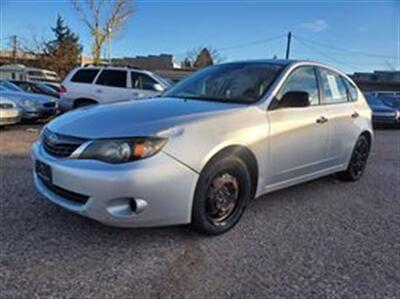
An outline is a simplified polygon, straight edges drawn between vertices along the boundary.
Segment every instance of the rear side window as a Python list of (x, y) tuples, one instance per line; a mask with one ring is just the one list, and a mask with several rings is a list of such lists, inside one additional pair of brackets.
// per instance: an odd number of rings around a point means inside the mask
[(76, 72), (71, 79), (71, 82), (84, 83), (92, 83), (94, 79), (99, 71), (100, 70), (94, 69), (81, 69)]
[(127, 87), (127, 73), (126, 71), (114, 70), (103, 70), (103, 72), (102, 72), (97, 80), (96, 84), (101, 85), (113, 87)]
[(139, 89), (150, 90), (154, 90), (154, 85), (157, 84), (157, 81), (156, 81), (147, 75), (145, 74), (138, 73), (132, 72), (131, 74), (132, 88)]
[(337, 74), (329, 70), (320, 68), (319, 70), (321, 79), (321, 85), (323, 96), (322, 102), (325, 104), (340, 103), (347, 102), (347, 89), (345, 84), (340, 75)]

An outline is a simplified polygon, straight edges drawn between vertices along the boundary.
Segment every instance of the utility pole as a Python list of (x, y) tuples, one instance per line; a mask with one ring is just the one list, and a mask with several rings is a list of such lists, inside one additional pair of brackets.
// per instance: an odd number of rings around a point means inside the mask
[(290, 53), (290, 49), (291, 43), (292, 33), (290, 32), (288, 32), (287, 40), (286, 53), (286, 59), (289, 59)]
[(14, 65), (16, 63), (17, 55), (17, 37), (18, 36), (14, 35), (12, 37), (12, 57)]
[(111, 42), (112, 28), (110, 26), (107, 28), (108, 34), (108, 60), (110, 67), (112, 63), (112, 57)]

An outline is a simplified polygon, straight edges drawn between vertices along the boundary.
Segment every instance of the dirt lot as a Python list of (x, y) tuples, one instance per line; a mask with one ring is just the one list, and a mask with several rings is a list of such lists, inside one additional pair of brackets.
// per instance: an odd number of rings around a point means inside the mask
[(29, 147), (39, 132), (26, 131), (32, 126), (23, 125), (0, 131), (1, 175), (1, 223), (0, 298), (50, 297), (135, 298), (248, 298), (322, 298), (400, 298), (400, 132), (396, 130), (377, 130), (373, 150), (366, 174), (359, 183), (343, 183), (329, 177), (271, 194), (253, 202), (249, 207), (239, 225), (225, 235), (214, 237), (199, 236), (188, 227), (141, 229), (124, 229), (107, 227), (63, 210), (40, 196), (33, 188), (29, 155)]

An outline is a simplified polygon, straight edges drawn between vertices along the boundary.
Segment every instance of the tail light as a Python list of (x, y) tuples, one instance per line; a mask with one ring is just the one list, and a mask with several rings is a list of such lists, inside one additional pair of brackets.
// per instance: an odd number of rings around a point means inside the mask
[(66, 93), (67, 91), (68, 90), (64, 87), (66, 86), (61, 85), (60, 92), (61, 93)]

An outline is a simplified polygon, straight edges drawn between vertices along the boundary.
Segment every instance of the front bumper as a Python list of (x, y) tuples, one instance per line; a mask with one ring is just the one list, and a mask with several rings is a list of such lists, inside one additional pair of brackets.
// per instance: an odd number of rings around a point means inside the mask
[(34, 120), (38, 119), (47, 118), (51, 117), (57, 114), (57, 108), (51, 108), (41, 107), (39, 108), (34, 108), (24, 109), (22, 116), (22, 119), (27, 120)]
[[(126, 227), (137, 227), (170, 225), (190, 223), (191, 219), (192, 202), (196, 185), (198, 178), (198, 174), (162, 152), (151, 158), (130, 163), (114, 165), (97, 161), (68, 159), (57, 159), (46, 153), (40, 143), (36, 142), (32, 148), (32, 161), (38, 160), (45, 163), (51, 167), (52, 175), (52, 185), (60, 189), (79, 194), (86, 195), (89, 199), (84, 203), (74, 201), (48, 187), (34, 170), (34, 182), (38, 190), (52, 202), (68, 210), (93, 219), (108, 225)], [(128, 201), (133, 198), (137, 199), (140, 206), (140, 211), (134, 212)]]
[(19, 122), (21, 120), (21, 116), (22, 114), (21, 110), (15, 109), (1, 109), (0, 112), (0, 124), (1, 126), (6, 125), (14, 124)]
[(71, 98), (66, 97), (62, 95), (61, 94), (59, 101), (59, 108), (60, 112), (66, 112), (73, 109), (74, 104), (74, 100)]
[(395, 115), (390, 115), (375, 113), (377, 114), (373, 114), (372, 118), (372, 122), (376, 124), (381, 124), (396, 125), (400, 124), (400, 118)]

